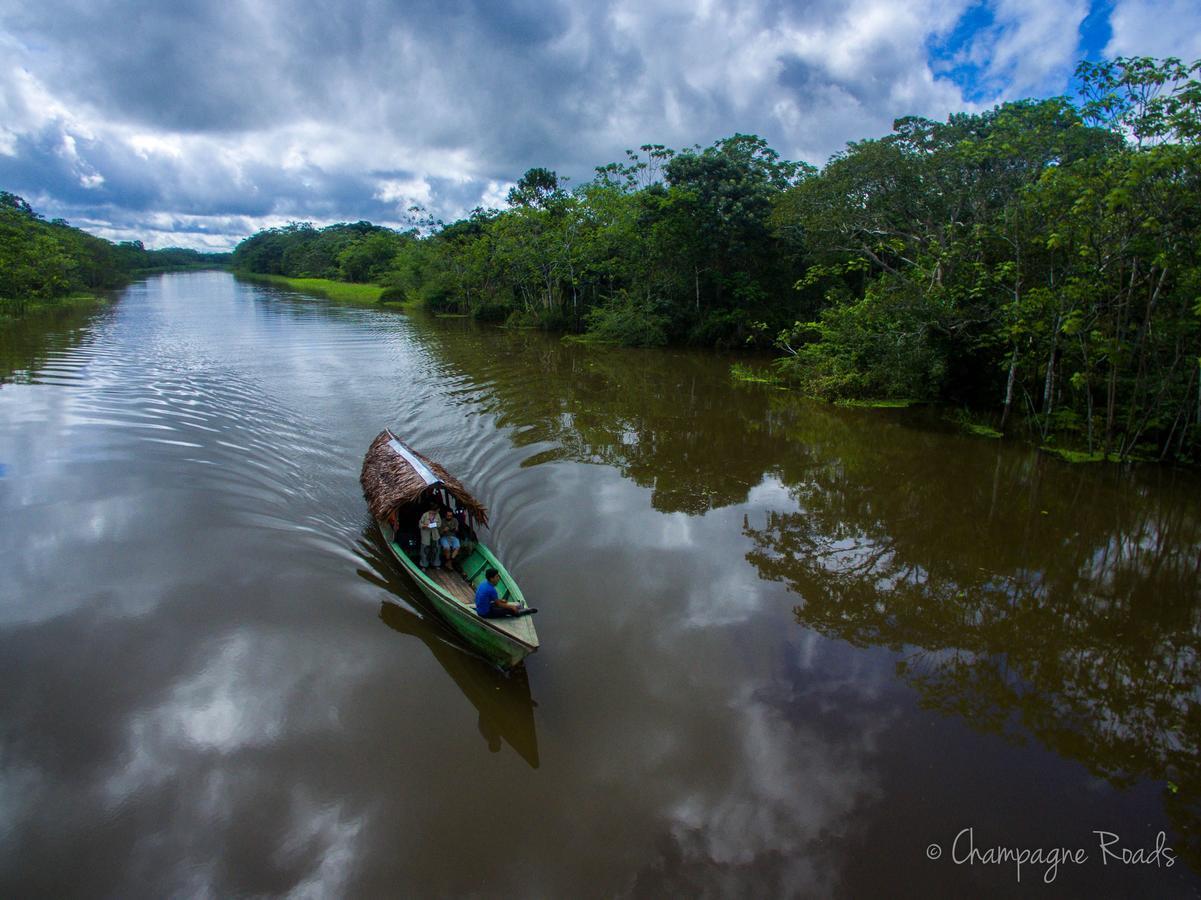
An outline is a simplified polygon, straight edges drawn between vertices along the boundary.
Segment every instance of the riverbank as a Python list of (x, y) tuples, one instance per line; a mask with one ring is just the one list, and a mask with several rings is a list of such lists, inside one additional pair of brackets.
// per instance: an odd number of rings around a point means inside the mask
[(235, 271), (236, 277), (250, 281), (283, 286), (307, 293), (311, 293), (339, 302), (365, 306), (374, 306), (382, 302), (389, 302), (380, 299), (386, 289), (383, 285), (368, 283), (353, 283), (317, 278), (298, 278), (285, 276)]
[[(1018, 428), (1008, 436), (998, 429), (995, 417), (978, 410), (971, 410), (931, 400), (895, 400), (891, 399), (859, 400), (845, 399), (826, 401), (810, 397), (817, 402), (827, 402), (839, 408), (881, 410), (930, 407), (941, 420), (954, 429), (977, 438), (992, 440), (1009, 439), (1038, 450), (1064, 463), (1077, 464), (1110, 463), (1114, 464), (1147, 463), (1161, 464), (1167, 461), (1145, 452), (1129, 452), (1124, 455), (1074, 442), (1057, 445), (1053, 436), (1045, 436), (1030, 428)], [(729, 369), (731, 384), (763, 386), (801, 396), (805, 394), (771, 366), (754, 366), (735, 362)], [(1191, 460), (1174, 460), (1177, 465), (1192, 467)], [(1022, 425), (1022, 420), (1015, 418), (1015, 423)]]
[[(81, 291), (53, 299), (27, 298), (0, 298), (0, 327), (12, 323), (33, 317), (56, 314), (66, 310), (77, 310), (106, 305), (116, 298), (120, 286), (99, 292)], [(221, 266), (180, 264), (141, 268), (130, 271), (124, 281), (125, 285), (141, 278), (170, 273), (191, 271), (222, 270)]]
[[(393, 305), (410, 312), (425, 306), (420, 300), (384, 300), (387, 288), (378, 284), (362, 284), (315, 278), (303, 278), (234, 271), (235, 276), (249, 281), (280, 285), (336, 302), (362, 306)], [(930, 400), (876, 398), (872, 399), (843, 399), (832, 401), (833, 405), (845, 408), (880, 409), (899, 409), (917, 406), (930, 406), (940, 409), (942, 418), (957, 430), (977, 438), (995, 441), (1006, 437), (996, 426), (996, 418), (980, 410), (970, 410)], [(1062, 435), (1063, 445), (1057, 445), (1053, 435), (1041, 434), (1035, 427), (1018, 428), (1009, 438), (1038, 449), (1065, 463), (1162, 463), (1167, 461), (1139, 448), (1121, 454), (1114, 452), (1105, 453)], [(801, 395), (806, 395), (773, 365), (734, 363), (728, 368), (731, 382), (764, 386)], [(614, 346), (611, 342), (586, 335), (561, 335), (562, 342), (594, 346)], [(472, 317), (465, 314), (433, 313), (440, 318)], [(1190, 467), (1195, 463), (1188, 458), (1179, 458), (1174, 462)]]
[(114, 295), (108, 295), (84, 292), (81, 292), (50, 300), (40, 299), (18, 299), (0, 298), (0, 328), (25, 319), (54, 314), (62, 311), (85, 309), (91, 306), (101, 306), (111, 302)]

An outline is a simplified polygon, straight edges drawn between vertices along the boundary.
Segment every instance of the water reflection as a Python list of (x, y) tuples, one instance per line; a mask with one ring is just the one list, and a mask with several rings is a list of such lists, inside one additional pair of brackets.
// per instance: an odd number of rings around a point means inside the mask
[(503, 742), (509, 744), (533, 769), (539, 766), (537, 737), (533, 711), (537, 704), (532, 700), (526, 669), (519, 667), (507, 676), (485, 661), (470, 655), (451, 641), (450, 636), (440, 625), (433, 624), (398, 605), (385, 602), (381, 604), (380, 619), (395, 631), (420, 639), (478, 712), (478, 729), (492, 753), (500, 752)]
[(650, 488), (654, 510), (695, 514), (742, 502), (761, 479), (773, 447), (778, 444), (764, 415), (768, 404), (762, 391), (736, 395), (732, 403), (727, 359), (707, 353), (661, 352), (585, 347), (529, 333), (485, 334), (467, 324), (459, 331), (430, 334), (430, 344), (436, 354), (456, 371), (469, 374), (471, 402), (478, 402), (482, 391), (486, 408), (496, 412), (498, 426), (514, 428), (516, 446), (552, 445), (527, 457), (526, 466), (562, 459), (613, 466), (640, 486)]
[(371, 571), (357, 570), (360, 577), (404, 599), (406, 603), (423, 611), (419, 614), (395, 602), (383, 601), (380, 606), (379, 618), (391, 629), (421, 641), (478, 712), (478, 730), (492, 753), (500, 752), (505, 742), (532, 768), (539, 768), (538, 745), (534, 714), (537, 704), (532, 698), (526, 669), (521, 665), (507, 675), (474, 654), (447, 628), (438, 620), (423, 597), (396, 574), (374, 524), (366, 528), (357, 548), (362, 559), (372, 567)]
[(7, 383), (74, 383), (80, 379), (80, 355), (86, 363), (88, 354), (73, 354), (81, 345), (86, 343), (98, 327), (111, 320), (114, 311), (108, 307), (68, 307), (13, 321), (0, 321), (0, 389)]
[(1196, 863), (1201, 862), (1201, 817), (1195, 799), (1201, 795), (1201, 528), (1194, 477), (1165, 471), (1131, 475), (1070, 470), (1044, 457), (998, 448), (989, 472), (984, 460), (940, 456), (941, 473), (933, 478), (923, 440), (892, 440), (838, 455), (785, 484), (795, 505), (748, 518), (742, 532), (755, 543), (747, 558), (765, 579), (783, 582), (801, 597), (794, 614), (801, 625), (861, 647), (881, 645), (900, 652), (896, 674), (919, 693), (922, 705), (1018, 743), (1030, 736), (1121, 788), (1149, 778), (1164, 785), (1167, 811), (1187, 845), (1179, 847)]
[[(76, 343), (16, 363), (34, 376), (0, 391), (0, 680), (0, 896), (301, 894), (782, 895), (1006, 892), (1012, 874), (930, 866), (924, 846), (974, 821), (990, 838), (1040, 847), (1078, 841), (1089, 827), (1172, 828), (1194, 836), (1198, 544), (1195, 478), (1063, 468), (1027, 451), (951, 435), (912, 414), (834, 409), (732, 384), (714, 356), (569, 347), (548, 336), (424, 320), (278, 295), (212, 273), (171, 276), (136, 285)], [(438, 629), (368, 523), (357, 479), (362, 450), (387, 423), (463, 477), (495, 511), (491, 540), (543, 611), (544, 646), (528, 663), (528, 680), (502, 680)], [(1163, 872), (1097, 866), (1066, 881), (1069, 892), (1183, 893), (1198, 883), (1184, 864)], [(512, 843), (463, 865), (466, 836), (499, 819)]]

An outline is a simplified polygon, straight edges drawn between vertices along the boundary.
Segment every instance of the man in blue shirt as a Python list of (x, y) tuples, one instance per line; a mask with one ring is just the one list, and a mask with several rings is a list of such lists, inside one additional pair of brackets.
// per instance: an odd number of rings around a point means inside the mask
[(487, 579), (480, 583), (475, 595), (475, 606), (478, 614), (482, 617), (494, 617), (515, 616), (521, 614), (521, 608), (515, 604), (500, 600), (496, 588), (499, 578), (499, 571), (494, 568), (488, 568), (485, 574)]

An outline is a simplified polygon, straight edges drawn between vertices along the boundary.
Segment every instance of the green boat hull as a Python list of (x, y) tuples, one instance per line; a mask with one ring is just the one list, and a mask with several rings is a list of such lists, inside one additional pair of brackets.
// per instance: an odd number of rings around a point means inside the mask
[[(389, 549), (443, 620), (474, 649), (485, 658), (503, 668), (512, 668), (538, 649), (538, 640), (531, 616), (501, 619), (483, 619), (476, 613), (473, 606), (466, 605), (430, 577), (395, 541), (392, 529), (386, 522), (378, 522), (379, 528)], [(461, 562), (461, 567), (473, 591), (484, 579), (487, 568), (495, 568), (501, 574), (497, 589), (501, 598), (522, 606), (526, 605), (523, 595), (513, 578), (486, 545), (477, 541)]]

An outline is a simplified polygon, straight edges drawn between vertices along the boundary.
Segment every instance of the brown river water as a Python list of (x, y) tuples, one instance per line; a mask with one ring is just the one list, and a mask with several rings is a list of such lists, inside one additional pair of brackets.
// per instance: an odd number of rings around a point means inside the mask
[[(331, 896), (1080, 896), (1193, 896), (1201, 890), (1201, 486), (1195, 472), (1069, 466), (1025, 446), (959, 435), (931, 411), (840, 409), (729, 379), (730, 358), (708, 353), (581, 348), (547, 336), (326, 302), (208, 272), (164, 275), (131, 285), (114, 305), (0, 331), (0, 897)], [(490, 540), (539, 612), (540, 651), (509, 678), (464, 651), (424, 606), (380, 541), (357, 485), (363, 451), (385, 425), (456, 474), (493, 510)], [(1072, 853), (1054, 869), (1037, 858)]]

